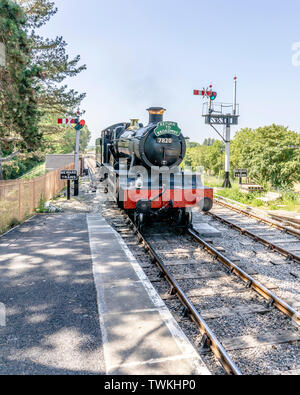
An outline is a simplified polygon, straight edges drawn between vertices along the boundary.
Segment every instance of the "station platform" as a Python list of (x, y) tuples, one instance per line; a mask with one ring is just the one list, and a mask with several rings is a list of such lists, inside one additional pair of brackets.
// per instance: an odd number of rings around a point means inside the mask
[(94, 374), (102, 375), (109, 374), (198, 375), (210, 373), (172, 316), (118, 233), (109, 226), (99, 213), (67, 213), (37, 216), (0, 238), (0, 304), (5, 310), (5, 321), (3, 314), (0, 329), (0, 374)]
[(168, 375), (209, 375), (210, 373), (184, 334), (132, 254), (119, 234), (99, 215), (87, 215), (95, 283), (97, 291), (100, 321), (103, 338), (104, 354), (107, 373), (116, 375), (127, 374), (153, 375), (157, 374)]

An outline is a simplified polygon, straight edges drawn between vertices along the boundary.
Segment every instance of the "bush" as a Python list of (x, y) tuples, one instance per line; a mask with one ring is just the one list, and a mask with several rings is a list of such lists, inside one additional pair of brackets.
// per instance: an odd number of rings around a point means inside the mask
[(29, 158), (22, 161), (18, 159), (12, 160), (11, 162), (3, 164), (3, 175), (5, 180), (9, 180), (18, 178), (20, 177), (31, 170), (35, 167), (40, 163), (44, 162), (44, 158)]

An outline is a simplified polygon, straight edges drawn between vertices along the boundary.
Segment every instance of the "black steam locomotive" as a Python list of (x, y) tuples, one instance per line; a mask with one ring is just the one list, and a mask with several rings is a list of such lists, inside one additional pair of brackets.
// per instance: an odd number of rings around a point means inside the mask
[(102, 131), (101, 136), (96, 142), (97, 152), (97, 164), (100, 168), (100, 179), (107, 182), (106, 190), (110, 193), (120, 206), (131, 213), (137, 226), (142, 227), (147, 219), (166, 219), (175, 223), (180, 227), (187, 228), (192, 220), (192, 207), (200, 205), (203, 211), (209, 211), (213, 204), (213, 190), (203, 186), (200, 176), (196, 174), (186, 173), (179, 167), (186, 155), (186, 142), (176, 122), (163, 122), (163, 115), (166, 110), (159, 107), (148, 108), (149, 116), (149, 124), (145, 127), (136, 119), (132, 119), (130, 123), (120, 123), (109, 127)]

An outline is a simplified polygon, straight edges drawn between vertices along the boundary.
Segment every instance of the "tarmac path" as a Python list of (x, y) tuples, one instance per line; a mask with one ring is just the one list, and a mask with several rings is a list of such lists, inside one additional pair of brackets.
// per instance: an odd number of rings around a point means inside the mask
[(3, 321), (3, 304), (6, 312), (6, 326), (0, 326), (0, 374), (36, 375), (41, 374), (104, 374), (103, 354), (96, 295), (93, 277), (86, 217), (84, 213), (64, 213), (51, 215), (37, 216), (0, 238), (0, 301), (2, 308), (2, 323)]

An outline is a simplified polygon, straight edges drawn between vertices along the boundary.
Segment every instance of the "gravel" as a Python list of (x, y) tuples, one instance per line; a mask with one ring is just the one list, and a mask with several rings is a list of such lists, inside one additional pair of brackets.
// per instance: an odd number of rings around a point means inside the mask
[[(217, 261), (188, 236), (179, 236), (172, 232), (164, 225), (156, 225), (146, 229), (149, 240), (166, 265), (173, 264), (167, 267), (174, 276), (189, 275), (194, 279), (179, 279), (178, 283), (188, 295), (196, 308), (204, 313), (216, 309), (240, 306), (247, 306), (254, 304), (266, 307), (266, 301), (253, 291), (246, 288), (244, 283), (233, 275), (230, 276), (224, 266)], [(227, 251), (230, 258), (233, 254), (241, 259), (241, 264), (246, 264), (259, 273), (254, 277), (262, 283), (270, 282), (279, 288), (274, 292), (294, 301), (299, 293), (299, 266), (295, 264), (280, 263), (275, 265), (270, 261), (278, 259), (285, 260), (279, 254), (268, 251), (265, 247), (216, 221), (210, 220), (211, 224), (223, 232), (222, 238), (214, 239), (214, 245), (222, 247)], [(282, 331), (289, 331), (296, 330), (291, 320), (274, 308), (264, 313), (236, 314), (207, 320), (209, 325), (220, 340), (247, 335), (254, 336)], [(299, 363), (299, 344), (283, 344), (285, 345), (265, 346), (231, 352), (231, 356), (245, 374), (278, 374), (295, 369)], [(153, 285), (162, 297), (168, 296), (170, 285), (164, 280), (158, 281), (159, 271), (152, 262), (152, 258), (146, 253), (144, 248), (136, 243), (132, 238), (125, 237), (125, 241), (144, 269), (146, 274), (154, 281)], [(200, 345), (201, 337), (198, 326), (183, 315), (183, 306), (175, 296), (164, 301), (188, 337), (201, 353)], [(98, 208), (110, 223), (120, 224), (124, 220), (117, 210), (109, 204), (102, 205)], [(210, 352), (202, 356), (213, 374), (222, 375), (224, 371), (220, 364)], [(195, 220), (202, 221), (204, 217), (196, 212)], [(205, 217), (206, 223), (209, 218)]]
[[(246, 264), (259, 274), (252, 276), (263, 284), (271, 283), (278, 287), (275, 293), (289, 302), (296, 308), (300, 309), (299, 291), (300, 279), (300, 264), (293, 261), (289, 263), (285, 257), (276, 252), (270, 251), (268, 248), (248, 237), (240, 234), (240, 232), (220, 223), (220, 221), (205, 217), (205, 221), (222, 232), (222, 237), (215, 239), (214, 244), (224, 248), (227, 253), (224, 254), (230, 258), (231, 254), (240, 259), (242, 264)], [(232, 216), (239, 219), (238, 223), (248, 229), (249, 225), (257, 226), (258, 221), (245, 216), (239, 215), (228, 209), (220, 208), (216, 205), (212, 212), (222, 216), (225, 212), (228, 218)], [(295, 237), (286, 234), (278, 229), (267, 226), (260, 223), (259, 228), (264, 230), (271, 235), (273, 240), (295, 240)], [(195, 220), (203, 221), (203, 215), (197, 211), (194, 215)]]

